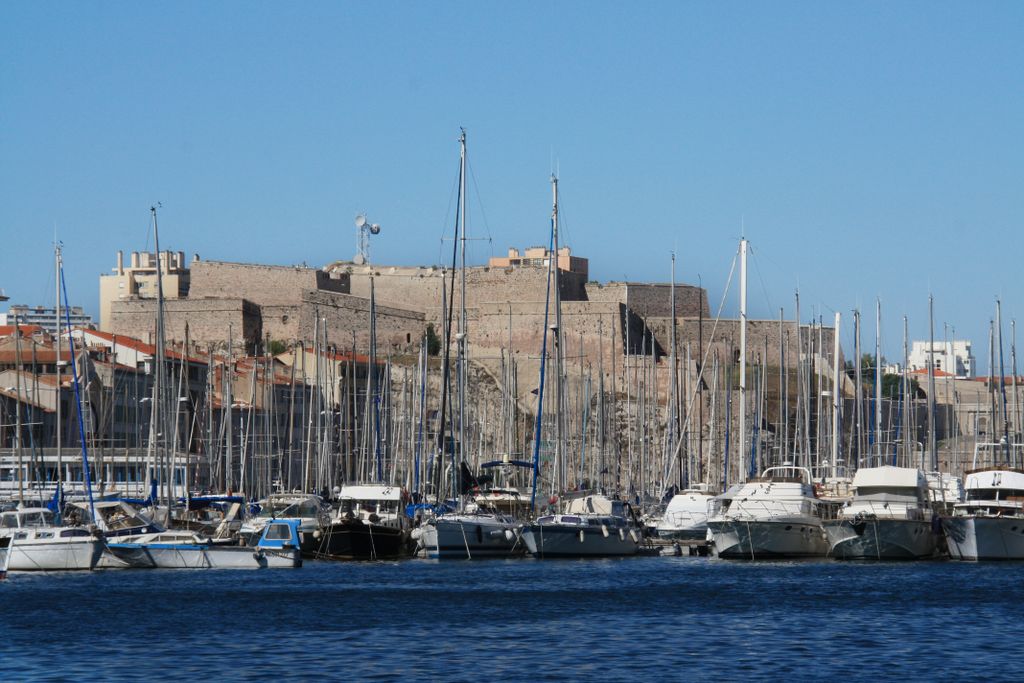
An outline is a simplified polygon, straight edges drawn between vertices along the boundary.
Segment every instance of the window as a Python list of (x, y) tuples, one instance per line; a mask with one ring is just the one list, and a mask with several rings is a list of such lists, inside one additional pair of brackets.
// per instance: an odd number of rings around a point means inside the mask
[(290, 526), (286, 524), (270, 524), (267, 529), (264, 536), (265, 540), (291, 540), (292, 536)]
[(79, 529), (69, 529), (61, 531), (60, 537), (64, 538), (73, 537), (86, 537), (90, 536), (89, 532), (84, 529)]

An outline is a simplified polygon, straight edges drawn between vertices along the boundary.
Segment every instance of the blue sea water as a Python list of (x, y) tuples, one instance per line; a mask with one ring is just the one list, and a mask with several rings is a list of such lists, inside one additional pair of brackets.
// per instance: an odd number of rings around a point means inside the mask
[(603, 681), (692, 680), (1024, 680), (1024, 661), (1020, 653), (1024, 564), (779, 562), (753, 563), (683, 556), (583, 561), (538, 561), (534, 560), (366, 563), (307, 562), (302, 569), (241, 571), (147, 570), (11, 575), (0, 587), (0, 681), (257, 680)]

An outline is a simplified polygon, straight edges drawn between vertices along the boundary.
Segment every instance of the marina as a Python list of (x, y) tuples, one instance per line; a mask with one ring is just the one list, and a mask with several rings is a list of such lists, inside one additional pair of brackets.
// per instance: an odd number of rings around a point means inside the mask
[(1024, 592), (1024, 375), (1017, 349), (1024, 205), (1024, 3), (702, 3), (563, 0), (557, 3), (154, 2), (11, 0), (0, 4), (0, 188), (0, 681), (574, 681), (1023, 681), (1024, 665), (1015, 639)]

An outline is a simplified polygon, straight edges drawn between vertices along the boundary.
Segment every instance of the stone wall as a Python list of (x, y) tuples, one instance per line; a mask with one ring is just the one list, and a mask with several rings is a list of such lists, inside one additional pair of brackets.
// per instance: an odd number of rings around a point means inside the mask
[[(613, 282), (604, 284), (592, 282), (585, 285), (586, 298), (591, 301), (614, 301), (622, 303), (642, 317), (671, 317), (672, 286), (668, 284), (661, 284)], [(709, 311), (706, 290), (690, 285), (676, 284), (675, 289), (676, 317), (699, 316), (702, 309), (705, 317), (709, 317)]]
[(196, 261), (191, 264), (191, 283), (189, 297), (196, 298), (234, 296), (244, 298), (258, 305), (299, 301), (302, 291), (309, 289), (348, 293), (351, 286), (343, 273), (333, 277), (323, 270), (308, 267), (263, 265), (214, 261)]
[[(453, 283), (452, 273), (432, 267), (362, 266), (347, 264), (336, 266), (337, 271), (349, 275), (352, 295), (366, 298), (370, 297), (370, 281), (372, 276), (375, 296), (378, 302), (392, 307), (409, 309), (423, 313), (429, 322), (439, 323), (442, 315), (442, 294), (445, 289), (450, 296), (453, 285), (455, 289), (454, 305), (456, 312), (461, 306), (461, 285), (457, 272)], [(466, 270), (466, 306), (472, 308), (484, 303), (509, 302), (543, 302), (547, 292), (547, 269), (528, 267), (503, 268), (473, 267)], [(586, 284), (584, 275), (562, 271), (560, 278), (560, 290), (563, 301), (586, 301)]]
[[(370, 336), (370, 301), (361, 297), (330, 292), (307, 290), (302, 294), (302, 304), (300, 308), (299, 339), (313, 340), (317, 317), (326, 328), (328, 343), (343, 349), (350, 349), (355, 342), (357, 352), (364, 353), (369, 348)], [(424, 315), (407, 309), (396, 308), (376, 303), (376, 322), (377, 352), (381, 354), (390, 351), (409, 351), (418, 349), (426, 325)]]
[[(237, 347), (243, 344), (250, 353), (255, 349), (262, 335), (262, 326), (259, 308), (246, 299), (229, 297), (215, 298), (166, 300), (164, 306), (165, 314), (164, 319), (165, 339), (169, 342), (183, 342), (185, 337), (185, 325), (188, 324), (190, 341), (200, 344), (221, 344), (227, 340), (230, 332)], [(152, 299), (140, 299), (136, 298), (112, 302), (111, 311), (111, 332), (140, 339), (151, 343), (155, 337), (157, 302)]]

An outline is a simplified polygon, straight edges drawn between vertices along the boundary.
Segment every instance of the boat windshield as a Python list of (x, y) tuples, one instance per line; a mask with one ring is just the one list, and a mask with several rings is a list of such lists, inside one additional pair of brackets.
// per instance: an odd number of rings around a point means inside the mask
[(972, 488), (967, 490), (966, 495), (966, 500), (982, 500), (986, 501), (997, 500), (1020, 500), (1024, 499), (1024, 490), (1016, 489), (1000, 489), (992, 488), (976, 489)]
[(268, 501), (262, 508), (258, 516), (265, 518), (314, 518), (318, 516), (319, 512), (319, 507), (313, 500), (305, 500), (301, 501)]
[(270, 524), (265, 533), (265, 540), (291, 540), (292, 537), (291, 528), (288, 524)]
[[(20, 518), (22, 528), (34, 528), (45, 527), (54, 525), (54, 516), (52, 512), (48, 510), (35, 510), (30, 512), (24, 512), (16, 513)], [(13, 514), (5, 514), (3, 526), (10, 528), (16, 528), (19, 523)]]

